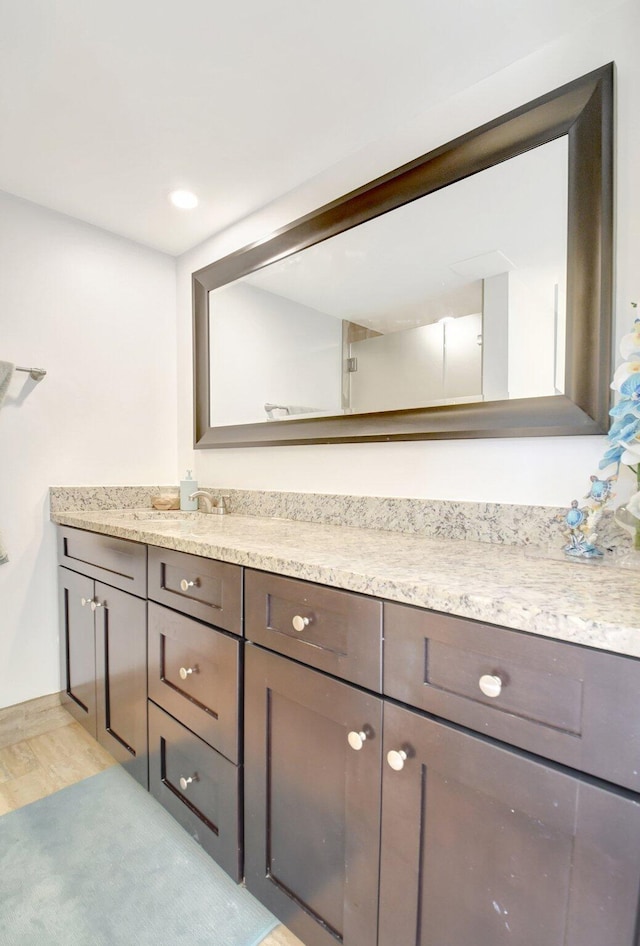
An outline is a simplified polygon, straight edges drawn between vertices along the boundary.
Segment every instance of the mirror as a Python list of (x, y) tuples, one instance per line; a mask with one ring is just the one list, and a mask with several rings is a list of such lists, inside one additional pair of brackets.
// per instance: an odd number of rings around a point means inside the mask
[(366, 413), (516, 397), (552, 396), (563, 391), (564, 381), (563, 347), (567, 217), (567, 142), (565, 136), (382, 215), (210, 292), (209, 297), (210, 414), (212, 426), (298, 419), (303, 416)]
[(196, 447), (315, 442), (594, 433), (607, 430), (611, 311), (611, 117), (612, 69), (610, 65), (474, 131), (284, 228), (270, 239), (243, 249), (193, 274)]

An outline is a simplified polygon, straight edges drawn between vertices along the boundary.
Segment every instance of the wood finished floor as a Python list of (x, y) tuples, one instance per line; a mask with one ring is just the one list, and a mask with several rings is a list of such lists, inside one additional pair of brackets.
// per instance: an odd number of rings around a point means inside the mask
[[(55, 694), (0, 710), (0, 815), (10, 812), (102, 771), (115, 764), (115, 760), (68, 714)], [(305, 946), (287, 929), (280, 924), (262, 942), (259, 946)]]

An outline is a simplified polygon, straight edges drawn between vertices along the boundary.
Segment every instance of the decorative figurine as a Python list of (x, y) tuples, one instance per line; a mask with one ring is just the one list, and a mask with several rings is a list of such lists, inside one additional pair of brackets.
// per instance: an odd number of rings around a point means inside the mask
[(570, 508), (563, 518), (564, 523), (568, 528), (566, 534), (569, 540), (563, 551), (572, 557), (599, 558), (603, 556), (603, 550), (599, 549), (595, 543), (597, 536), (595, 530), (602, 513), (604, 507), (613, 496), (613, 485), (618, 477), (614, 475), (602, 480), (593, 474), (590, 478), (591, 486), (585, 498), (591, 501), (586, 508), (580, 509), (577, 500), (573, 500)]
[(585, 497), (593, 500), (598, 505), (603, 507), (615, 494), (613, 492), (613, 485), (617, 479), (617, 475), (609, 476), (606, 480), (602, 480), (593, 474), (590, 479), (592, 485)]
[(604, 553), (595, 544), (596, 535), (593, 529), (601, 513), (592, 507), (586, 510), (578, 508), (578, 501), (574, 499), (569, 510), (564, 517), (564, 521), (568, 528), (567, 534), (569, 541), (564, 547), (564, 552), (572, 557), (595, 558), (601, 557)]

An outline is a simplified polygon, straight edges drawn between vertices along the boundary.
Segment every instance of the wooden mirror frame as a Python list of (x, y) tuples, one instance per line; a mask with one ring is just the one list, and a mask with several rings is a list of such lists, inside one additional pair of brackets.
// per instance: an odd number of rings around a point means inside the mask
[[(249, 245), (193, 273), (194, 405), (195, 448), (208, 448), (294, 444), (594, 434), (606, 432), (609, 422), (612, 316), (613, 176), (613, 64), (609, 64), (466, 134), (312, 212), (275, 232), (269, 239)], [(562, 136), (568, 136), (567, 336), (564, 395), (483, 402), (214, 427), (210, 423), (209, 292), (261, 268), (423, 196)]]

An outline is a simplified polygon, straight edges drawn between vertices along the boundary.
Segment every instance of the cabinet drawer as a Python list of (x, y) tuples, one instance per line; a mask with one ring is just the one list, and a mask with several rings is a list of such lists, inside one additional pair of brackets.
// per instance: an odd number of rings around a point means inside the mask
[(189, 832), (214, 860), (238, 882), (241, 876), (240, 826), (239, 821), (239, 769), (153, 703), (149, 701), (150, 792)]
[(192, 619), (150, 602), (149, 609), (148, 693), (150, 698), (186, 725), (195, 733), (233, 762), (239, 762), (239, 737), (240, 641)]
[(640, 785), (640, 661), (545, 638), (389, 602), (385, 606), (385, 645), (384, 694), (436, 715), (639, 792)]
[(238, 635), (242, 635), (242, 572), (239, 566), (180, 552), (154, 547), (149, 547), (149, 598)]
[(120, 589), (144, 598), (147, 593), (147, 547), (141, 543), (64, 526), (58, 528), (58, 554), (59, 564)]
[(245, 574), (246, 636), (255, 642), (304, 663), (377, 692), (381, 690), (382, 603), (373, 598), (262, 572), (247, 570)]

